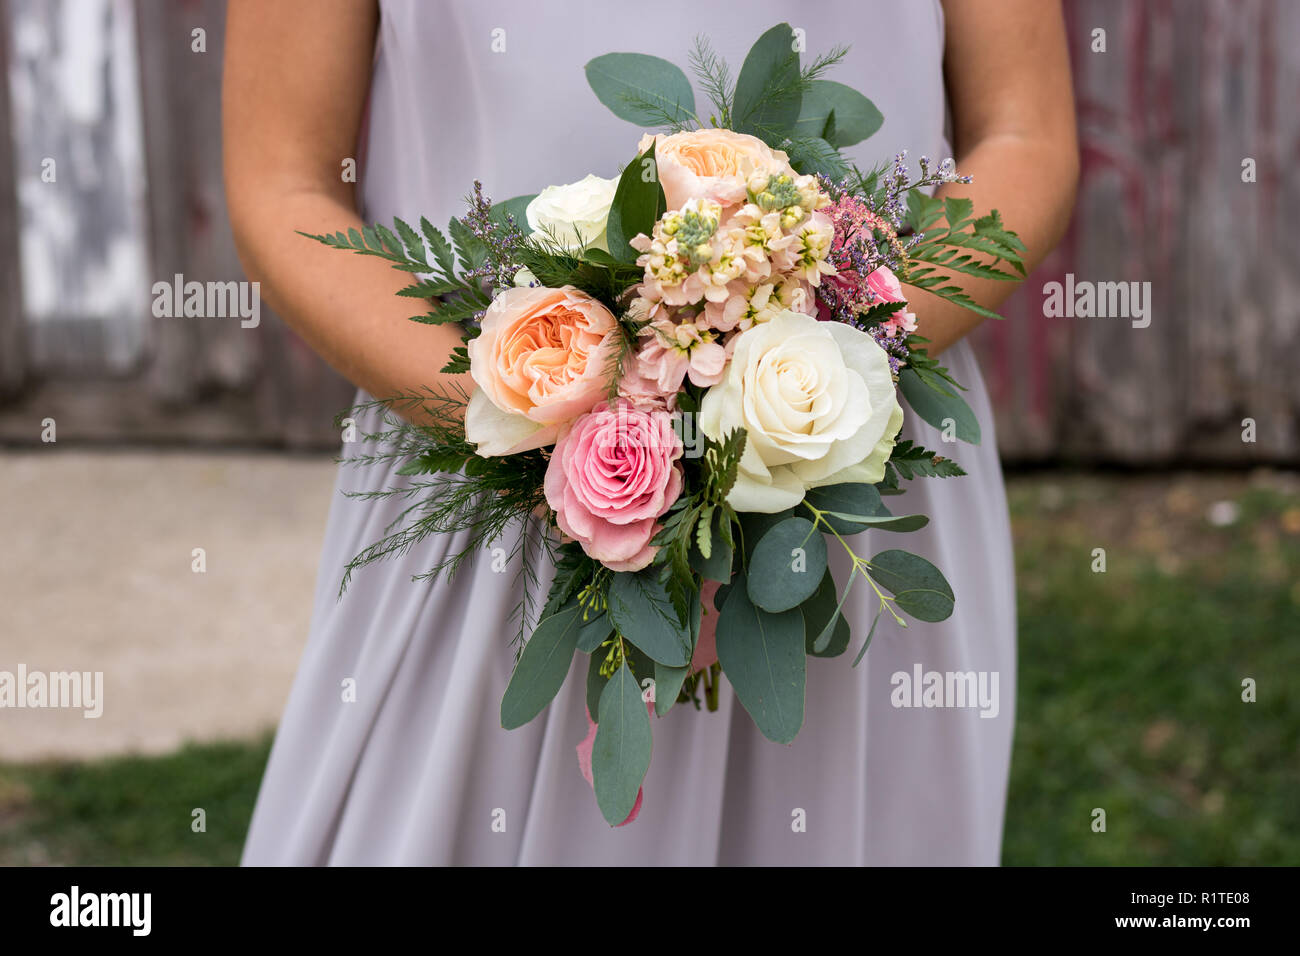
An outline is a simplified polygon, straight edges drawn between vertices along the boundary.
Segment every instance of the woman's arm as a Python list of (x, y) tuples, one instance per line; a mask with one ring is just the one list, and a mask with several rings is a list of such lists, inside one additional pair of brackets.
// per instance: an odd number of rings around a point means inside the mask
[(406, 280), (381, 259), (343, 254), (297, 234), (296, 230), (317, 234), (362, 226), (356, 211), (354, 186), (342, 180), (343, 159), (357, 156), (358, 132), (368, 92), (378, 17), (377, 3), (358, 0), (231, 0), (228, 9), (223, 86), (223, 141), (227, 200), (237, 247), (248, 277), (259, 282), (268, 302), (300, 336), (345, 377), (379, 399), (393, 397), (426, 388), (473, 387), (467, 375), (444, 375), (439, 372), (459, 340), (458, 328), (409, 323), (415, 302), (395, 296)]
[[(945, 74), (953, 118), (957, 172), (974, 177), (970, 185), (947, 184), (938, 191), (939, 196), (967, 196), (974, 201), (977, 216), (998, 208), (1008, 229), (1016, 231), (1027, 248), (1025, 268), (1034, 268), (1060, 239), (1068, 223), (1078, 177), (1078, 153), (1068, 50), (1059, 0), (944, 0), (946, 27)], [(918, 320), (918, 332), (931, 340), (930, 354), (938, 354), (983, 321), (980, 316), (911, 287), (907, 291)], [(1015, 283), (956, 276), (954, 281), (983, 306), (995, 309), (1015, 288)]]

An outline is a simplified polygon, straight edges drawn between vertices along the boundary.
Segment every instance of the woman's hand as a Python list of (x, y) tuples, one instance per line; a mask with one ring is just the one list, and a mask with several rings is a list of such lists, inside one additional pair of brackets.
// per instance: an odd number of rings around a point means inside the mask
[(223, 137), (226, 192), (235, 241), (248, 277), (259, 282), (269, 304), (314, 350), (353, 383), (379, 399), (417, 393), (425, 389), (472, 391), (469, 375), (445, 375), (440, 372), (459, 340), (459, 330), (450, 326), (429, 326), (408, 322), (414, 302), (395, 296), (407, 279), (380, 259), (343, 255), (296, 233), (318, 234), (360, 227), (354, 185), (343, 180), (344, 161), (357, 157), (359, 129), (368, 91), (379, 12), (375, 0), (231, 0), (228, 8), (223, 85)]

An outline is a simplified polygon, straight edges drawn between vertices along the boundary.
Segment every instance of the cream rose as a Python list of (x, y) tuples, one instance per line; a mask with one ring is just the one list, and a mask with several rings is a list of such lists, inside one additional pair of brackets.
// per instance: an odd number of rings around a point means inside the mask
[(679, 210), (691, 199), (708, 199), (728, 207), (743, 201), (747, 194), (747, 181), (756, 173), (797, 175), (790, 166), (786, 152), (772, 149), (757, 137), (719, 128), (708, 128), (669, 134), (644, 135), (638, 146), (638, 152), (643, 154), (654, 141), (659, 180), (664, 190), (668, 210)]
[(583, 180), (570, 184), (547, 187), (527, 205), (525, 215), (530, 228), (535, 232), (551, 235), (568, 250), (577, 251), (593, 247), (608, 251), (606, 230), (609, 213), (618, 181), (589, 174)]
[(868, 334), (841, 323), (823, 322), (805, 314), (786, 311), (739, 334), (724, 380), (710, 389), (702, 400), (699, 422), (702, 432), (716, 440), (738, 427), (747, 430), (747, 441), (729, 503), (739, 511), (775, 513), (802, 501), (807, 488), (843, 482), (879, 482), (903, 421), (886, 353)]

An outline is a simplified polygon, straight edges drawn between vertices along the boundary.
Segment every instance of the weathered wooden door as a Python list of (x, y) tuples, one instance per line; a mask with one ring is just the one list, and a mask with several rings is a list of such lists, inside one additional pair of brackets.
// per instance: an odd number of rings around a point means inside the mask
[(116, 443), (134, 441), (306, 447), (336, 447), (332, 417), (351, 400), (352, 391), (265, 308), (255, 328), (233, 316), (158, 316), (154, 307), (156, 283), (243, 281), (225, 212), (221, 170), (220, 81), (225, 4), (216, 0), (180, 4), (158, 0), (0, 0), (9, 91), (0, 118), (0, 191), (0, 269), (6, 270), (0, 310), (0, 441), (38, 441), (45, 418), (55, 419), (58, 439)]

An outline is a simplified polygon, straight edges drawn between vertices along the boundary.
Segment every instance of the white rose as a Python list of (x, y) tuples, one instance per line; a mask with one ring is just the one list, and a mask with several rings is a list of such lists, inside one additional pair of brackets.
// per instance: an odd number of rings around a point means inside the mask
[(547, 187), (527, 205), (525, 215), (530, 228), (535, 232), (552, 235), (567, 249), (575, 251), (593, 247), (608, 251), (606, 233), (607, 220), (618, 181), (589, 174), (584, 179), (572, 184)]
[(869, 335), (844, 324), (818, 320), (806, 314), (786, 311), (739, 334), (724, 380), (709, 389), (702, 400), (699, 423), (704, 434), (715, 440), (738, 427), (746, 429), (748, 437), (729, 502), (737, 511), (775, 513), (800, 503), (807, 488), (844, 482), (879, 482), (903, 421), (886, 353)]

